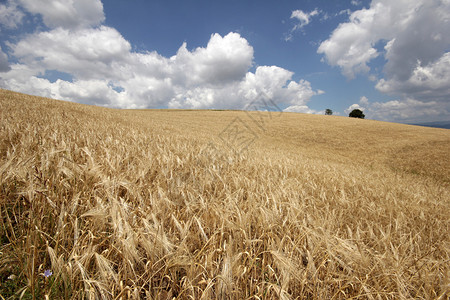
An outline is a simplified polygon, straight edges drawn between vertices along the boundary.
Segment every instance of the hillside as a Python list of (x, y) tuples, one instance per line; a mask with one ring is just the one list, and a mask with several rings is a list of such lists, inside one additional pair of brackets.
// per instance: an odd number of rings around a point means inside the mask
[(26, 299), (81, 299), (173, 299), (373, 299), (445, 299), (449, 296), (450, 130), (340, 117), (273, 112), (166, 110), (116, 110), (42, 98), (0, 90), (0, 203), (1, 213), (0, 240), (0, 294), (5, 298), (22, 296)]
[(450, 121), (439, 121), (435, 122), (429, 122), (423, 123), (411, 124), (414, 125), (429, 127), (440, 128), (450, 129)]

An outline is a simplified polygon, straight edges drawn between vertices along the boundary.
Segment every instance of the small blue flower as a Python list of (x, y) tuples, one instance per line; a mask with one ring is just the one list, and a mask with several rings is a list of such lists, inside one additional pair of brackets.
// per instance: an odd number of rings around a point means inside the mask
[(52, 271), (50, 270), (45, 270), (44, 272), (44, 276), (47, 278), (53, 275)]

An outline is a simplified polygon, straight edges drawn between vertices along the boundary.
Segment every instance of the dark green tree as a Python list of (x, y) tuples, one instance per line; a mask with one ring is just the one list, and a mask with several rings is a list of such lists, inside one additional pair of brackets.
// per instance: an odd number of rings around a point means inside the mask
[(365, 117), (364, 112), (359, 109), (355, 109), (350, 112), (349, 117), (358, 118), (364, 119)]
[(325, 111), (325, 115), (332, 115), (333, 113), (334, 112), (330, 109), (326, 109)]

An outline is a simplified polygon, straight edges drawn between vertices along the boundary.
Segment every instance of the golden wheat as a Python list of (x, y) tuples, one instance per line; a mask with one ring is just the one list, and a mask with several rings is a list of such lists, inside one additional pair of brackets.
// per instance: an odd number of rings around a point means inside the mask
[(0, 292), (3, 298), (50, 299), (413, 299), (446, 299), (449, 295), (450, 131), (445, 130), (339, 117), (266, 112), (154, 110), (115, 110), (41, 98), (0, 90), (0, 187), (1, 225)]

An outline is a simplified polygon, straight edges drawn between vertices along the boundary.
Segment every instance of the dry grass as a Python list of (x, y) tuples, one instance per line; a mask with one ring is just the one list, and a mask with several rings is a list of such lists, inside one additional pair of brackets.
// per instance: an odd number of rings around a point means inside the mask
[[(0, 90), (0, 221), (0, 293), (3, 298), (44, 299), (289, 299), (448, 299), (450, 285), (449, 253), (450, 131), (340, 117), (227, 111), (120, 111), (46, 99)], [(53, 276), (43, 277), (44, 270), (52, 270)], [(240, 152), (241, 147), (248, 144), (248, 151)]]

